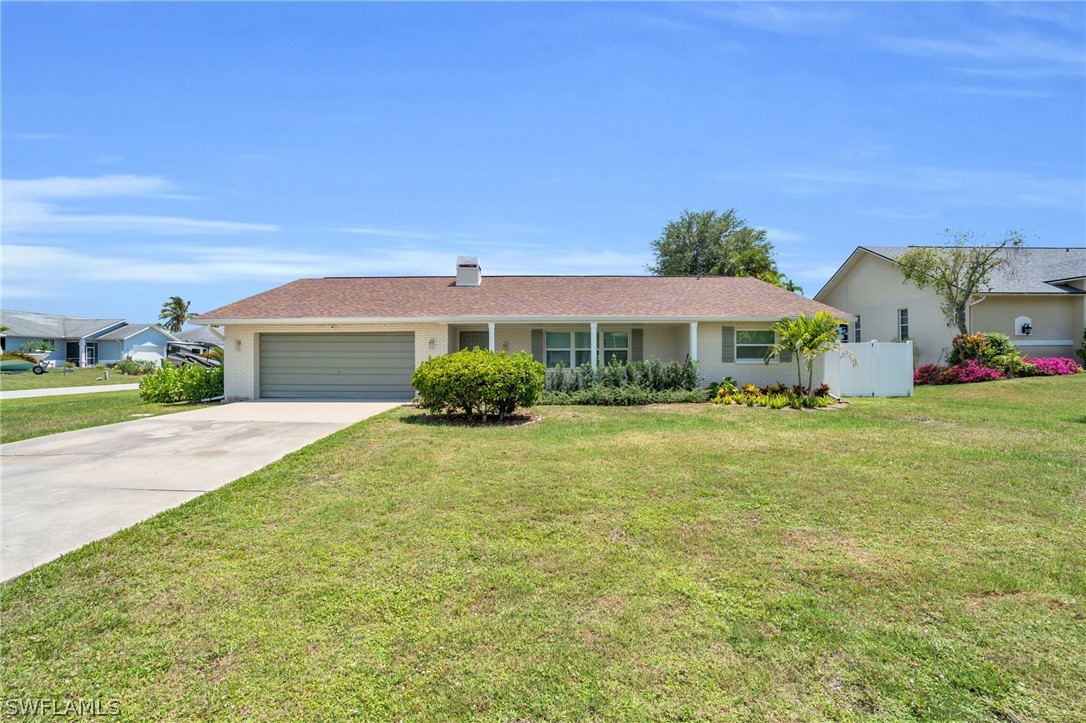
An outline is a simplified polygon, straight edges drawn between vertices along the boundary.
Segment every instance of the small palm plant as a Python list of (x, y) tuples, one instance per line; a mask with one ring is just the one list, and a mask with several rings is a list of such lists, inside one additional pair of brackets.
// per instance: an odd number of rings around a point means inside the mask
[(773, 327), (777, 335), (777, 343), (770, 348), (765, 357), (766, 363), (783, 351), (792, 353), (796, 360), (800, 383), (802, 387), (802, 368), (806, 367), (808, 381), (807, 388), (808, 398), (813, 399), (815, 391), (813, 385), (813, 369), (818, 358), (832, 351), (839, 350), (850, 357), (854, 365), (858, 362), (853, 353), (842, 348), (839, 327), (844, 322), (827, 311), (819, 311), (813, 317), (805, 313), (793, 319), (782, 319)]

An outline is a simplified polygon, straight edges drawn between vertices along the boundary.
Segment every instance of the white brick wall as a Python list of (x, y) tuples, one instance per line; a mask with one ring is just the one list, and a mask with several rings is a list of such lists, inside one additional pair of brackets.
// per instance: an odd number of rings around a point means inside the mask
[[(701, 322), (698, 327), (698, 347), (699, 369), (705, 384), (730, 376), (742, 385), (750, 383), (762, 387), (780, 382), (790, 386), (797, 383), (796, 363), (794, 359), (789, 363), (772, 362), (767, 365), (761, 361), (725, 364), (722, 360), (722, 327), (731, 325), (737, 329), (771, 329), (771, 324), (739, 323), (711, 323)], [(815, 377), (814, 383), (816, 387), (822, 383), (824, 363), (820, 358), (814, 367)], [(806, 374), (804, 370), (804, 385), (806, 385)]]
[(396, 331), (411, 331), (415, 333), (415, 366), (431, 357), (447, 353), (449, 337), (446, 324), (376, 324), (354, 325), (336, 324), (332, 325), (261, 325), (227, 326), (225, 332), (224, 388), (226, 398), (254, 399), (258, 397), (259, 363), (258, 356), (259, 334), (263, 332), (272, 333), (310, 332), (333, 333)]
[[(259, 363), (258, 352), (260, 333), (321, 332), (350, 332), (411, 331), (415, 333), (415, 365), (429, 358), (447, 353), (456, 342), (455, 330), (444, 324), (416, 324), (316, 325), (254, 325), (226, 327), (225, 352), (225, 394), (227, 398), (253, 399), (258, 396)], [(726, 324), (701, 322), (698, 327), (698, 354), (700, 373), (705, 384), (730, 376), (742, 384), (750, 383), (760, 386), (781, 382), (790, 386), (796, 383), (796, 363), (722, 363), (722, 328)], [(645, 324), (644, 328), (644, 355), (646, 359), (653, 357), (666, 361), (684, 361), (688, 352), (689, 325), (659, 325)], [(503, 326), (499, 323), (496, 329), (497, 349), (515, 353), (519, 351), (531, 352), (531, 328), (526, 326)], [(768, 324), (735, 323), (726, 325), (737, 328), (766, 329)], [(815, 385), (822, 384), (823, 363), (820, 359), (815, 365)], [(600, 325), (600, 329), (625, 328)]]

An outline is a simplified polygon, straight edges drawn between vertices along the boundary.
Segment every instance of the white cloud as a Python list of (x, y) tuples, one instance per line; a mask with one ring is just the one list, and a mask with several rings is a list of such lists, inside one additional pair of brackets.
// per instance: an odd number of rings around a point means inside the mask
[[(157, 283), (200, 285), (242, 280), (278, 283), (302, 277), (369, 275), (452, 275), (455, 255), (444, 249), (431, 246), (370, 250), (364, 253), (302, 251), (263, 246), (189, 246), (173, 247), (159, 255), (145, 249), (120, 250), (93, 254), (57, 245), (4, 244), (5, 295), (10, 288), (30, 288), (30, 280), (46, 276), (64, 278), (69, 283)], [(608, 251), (582, 251), (551, 248), (526, 254), (514, 249), (482, 257), (485, 274), (640, 274), (651, 259), (648, 254), (630, 254)]]
[(427, 232), (410, 231), (395, 229), (372, 227), (345, 227), (332, 230), (342, 233), (352, 234), (384, 238), (395, 238), (413, 240), (437, 240), (441, 238), (439, 235)]
[(1049, 178), (1018, 171), (962, 169), (922, 166), (875, 166), (859, 168), (796, 169), (779, 172), (778, 176), (794, 184), (782, 190), (794, 193), (817, 193), (854, 192), (857, 186), (870, 186), (895, 189), (915, 194), (931, 201), (952, 205), (983, 207), (1035, 207), (1081, 212), (1086, 204), (1086, 178)]
[(768, 239), (775, 243), (798, 242), (803, 241), (807, 238), (802, 234), (792, 231), (783, 229), (768, 227), (762, 227), (766, 230)]
[(117, 213), (65, 213), (61, 207), (64, 201), (109, 198), (151, 198), (176, 200), (190, 197), (175, 193), (174, 185), (161, 177), (126, 175), (105, 175), (97, 177), (52, 177), (36, 179), (6, 179), (2, 181), (3, 205), (3, 229), (5, 234), (36, 233), (96, 233), (130, 231), (154, 234), (230, 234), (244, 232), (266, 232), (278, 230), (275, 225), (196, 219), (177, 216)]

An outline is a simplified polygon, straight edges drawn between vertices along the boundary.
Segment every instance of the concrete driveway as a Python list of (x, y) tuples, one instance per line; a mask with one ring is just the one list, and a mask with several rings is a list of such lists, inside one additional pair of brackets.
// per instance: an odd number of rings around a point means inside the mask
[(2, 481), (0, 524), (0, 579), (8, 580), (57, 557), (226, 484), (349, 425), (395, 407), (398, 403), (338, 401), (255, 401), (227, 405), (46, 436), (0, 446)]

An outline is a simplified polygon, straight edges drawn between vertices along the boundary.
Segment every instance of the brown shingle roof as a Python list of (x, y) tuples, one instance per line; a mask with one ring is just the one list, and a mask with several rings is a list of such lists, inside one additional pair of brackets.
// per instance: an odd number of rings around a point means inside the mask
[(626, 276), (487, 276), (478, 287), (457, 287), (453, 277), (369, 277), (301, 279), (200, 315), (195, 321), (294, 319), (448, 318), (453, 317), (497, 318), (574, 317), (679, 317), (715, 319), (776, 318), (826, 310), (847, 318), (848, 314), (753, 278)]

